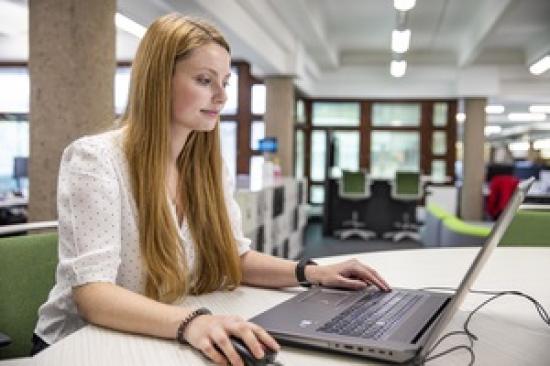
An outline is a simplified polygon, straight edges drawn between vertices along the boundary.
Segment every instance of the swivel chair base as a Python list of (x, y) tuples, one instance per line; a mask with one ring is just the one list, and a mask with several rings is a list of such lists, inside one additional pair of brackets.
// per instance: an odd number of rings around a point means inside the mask
[(341, 239), (346, 239), (352, 236), (358, 236), (365, 240), (368, 240), (372, 238), (376, 237), (376, 233), (369, 230), (362, 229), (360, 228), (366, 225), (358, 220), (358, 214), (355, 210), (352, 213), (352, 219), (347, 221), (343, 221), (343, 225), (348, 225), (352, 228), (337, 230), (334, 234)]
[(389, 232), (384, 234), (383, 237), (386, 239), (391, 239), (395, 242), (397, 242), (406, 238), (409, 238), (416, 241), (420, 241), (420, 235), (418, 232), (414, 231), (399, 231), (397, 232)]
[(358, 236), (365, 240), (368, 240), (376, 237), (376, 233), (356, 228), (352, 228), (350, 229), (345, 229), (336, 231), (335, 234), (341, 239), (346, 239), (352, 236)]

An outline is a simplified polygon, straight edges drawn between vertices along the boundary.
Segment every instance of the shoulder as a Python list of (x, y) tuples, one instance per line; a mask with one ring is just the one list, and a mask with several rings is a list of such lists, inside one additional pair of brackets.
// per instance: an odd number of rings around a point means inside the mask
[(74, 141), (64, 150), (62, 158), (61, 165), (70, 167), (71, 169), (84, 170), (94, 169), (100, 166), (112, 165), (113, 161), (118, 158), (121, 147), (121, 129), (106, 132), (94, 135), (84, 136)]

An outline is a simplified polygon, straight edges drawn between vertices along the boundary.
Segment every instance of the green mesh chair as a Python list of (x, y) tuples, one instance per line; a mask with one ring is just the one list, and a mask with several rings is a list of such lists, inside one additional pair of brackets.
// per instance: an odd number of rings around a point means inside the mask
[(550, 246), (550, 235), (548, 235), (548, 229), (550, 226), (550, 205), (522, 205), (514, 217), (498, 246)]
[[(418, 203), (423, 194), (423, 188), (421, 182), (421, 177), (419, 172), (411, 171), (396, 171), (394, 179), (391, 185), (391, 196), (394, 200)], [(389, 232), (384, 234), (384, 238), (391, 239), (394, 241), (398, 241), (406, 238), (410, 238), (418, 241), (420, 240), (420, 236), (418, 232), (419, 226), (415, 223), (416, 219), (415, 215), (411, 218), (408, 212), (403, 212), (402, 218), (402, 222), (395, 222), (394, 225), (398, 230), (398, 231)]]
[(55, 281), (55, 270), (58, 262), (57, 247), (58, 238), (57, 233), (38, 234), (0, 238), (0, 333), (8, 337), (12, 342), (5, 342), (0, 349), (0, 359), (28, 356), (32, 345), (31, 340), (33, 331), (37, 321), (37, 311), (40, 305), (44, 303)]
[[(356, 201), (363, 200), (369, 198), (371, 194), (370, 189), (370, 181), (366, 173), (359, 171), (352, 171), (342, 170), (342, 176), (338, 183), (339, 187), (339, 195), (341, 199)], [(351, 219), (343, 222), (343, 226), (348, 226), (349, 228), (338, 230), (334, 233), (342, 239), (346, 239), (352, 236), (358, 236), (366, 240), (367, 240), (376, 236), (374, 232), (361, 228), (365, 226), (365, 224), (359, 220), (359, 215), (358, 210), (352, 210), (351, 215)]]

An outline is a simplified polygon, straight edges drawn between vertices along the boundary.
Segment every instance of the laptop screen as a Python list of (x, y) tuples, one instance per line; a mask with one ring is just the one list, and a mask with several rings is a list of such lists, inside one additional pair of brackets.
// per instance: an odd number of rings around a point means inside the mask
[(480, 250), (462, 281), (459, 287), (449, 304), (435, 324), (424, 346), (420, 352), (419, 357), (424, 357), (437, 340), (442, 332), (456, 312), (471, 288), (472, 285), (494, 249), (498, 244), (506, 231), (516, 212), (523, 201), (527, 193), (535, 178), (533, 177), (520, 183), (516, 189), (515, 193), (510, 199), (505, 209), (496, 223), (486, 241)]

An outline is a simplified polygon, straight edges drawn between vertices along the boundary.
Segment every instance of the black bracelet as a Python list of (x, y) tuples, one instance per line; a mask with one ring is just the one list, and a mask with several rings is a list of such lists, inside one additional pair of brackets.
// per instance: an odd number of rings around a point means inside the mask
[(199, 316), (204, 315), (211, 315), (212, 313), (210, 310), (204, 307), (201, 307), (191, 312), (180, 324), (178, 328), (177, 333), (176, 339), (179, 343), (184, 345), (188, 344), (184, 337), (184, 333), (186, 329), (191, 322), (193, 320)]
[(308, 258), (303, 258), (297, 263), (295, 271), (296, 278), (300, 286), (305, 287), (311, 287), (312, 283), (308, 281), (305, 275), (305, 267), (308, 265), (317, 265), (317, 263), (312, 260)]

